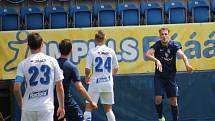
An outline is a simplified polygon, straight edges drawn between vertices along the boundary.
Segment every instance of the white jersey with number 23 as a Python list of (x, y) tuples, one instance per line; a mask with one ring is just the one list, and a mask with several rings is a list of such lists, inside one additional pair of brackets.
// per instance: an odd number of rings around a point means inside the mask
[(46, 55), (42, 53), (36, 53), (38, 54), (33, 54), (29, 57), (22, 61), (18, 66), (17, 70), (16, 81), (20, 81), (21, 82), (25, 80), (26, 82), (26, 88), (23, 100), (23, 103), (22, 110), (29, 111), (37, 111), (50, 109), (54, 109), (53, 101), (54, 97), (53, 97), (55, 82), (63, 79), (63, 74), (57, 62), (57, 60), (52, 57)]

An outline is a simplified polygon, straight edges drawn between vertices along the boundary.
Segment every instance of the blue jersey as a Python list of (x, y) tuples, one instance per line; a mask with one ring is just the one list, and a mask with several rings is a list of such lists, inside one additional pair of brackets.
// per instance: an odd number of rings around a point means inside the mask
[(175, 77), (176, 71), (176, 57), (178, 49), (179, 49), (183, 48), (178, 44), (172, 40), (170, 40), (168, 44), (168, 45), (165, 46), (161, 44), (161, 41), (157, 41), (151, 48), (153, 48), (155, 51), (154, 55), (155, 57), (156, 58), (161, 62), (162, 66), (162, 72), (161, 72), (157, 69), (155, 68), (156, 72), (155, 70), (155, 76), (166, 79), (171, 79)]
[[(70, 87), (73, 81), (74, 83), (81, 80), (81, 79), (79, 71), (75, 65), (70, 61), (68, 59), (62, 58), (61, 58), (57, 59), (57, 60), (60, 67), (63, 71), (63, 75), (66, 77), (63, 80), (64, 91), (65, 97), (65, 117), (67, 121), (83, 121), (83, 113), (76, 101), (74, 99), (71, 93)], [(63, 120), (58, 120), (56, 115), (58, 104), (56, 90), (55, 92), (55, 108), (54, 121), (65, 121), (62, 119)]]
[(63, 71), (63, 74), (65, 78), (63, 80), (63, 84), (64, 88), (65, 98), (70, 97), (71, 95), (70, 87), (73, 80), (74, 84), (76, 81), (80, 81), (81, 79), (80, 74), (77, 68), (72, 62), (67, 59), (63, 58), (60, 58), (56, 60), (58, 61), (60, 67)]

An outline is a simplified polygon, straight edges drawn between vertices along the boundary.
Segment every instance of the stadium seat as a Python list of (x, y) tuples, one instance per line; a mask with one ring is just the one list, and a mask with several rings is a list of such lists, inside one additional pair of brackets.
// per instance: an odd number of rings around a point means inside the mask
[(20, 3), (25, 1), (23, 0), (7, 0), (8, 2), (13, 3)]
[(163, 14), (163, 10), (161, 6), (158, 3), (154, 2), (149, 2), (145, 3), (141, 3), (141, 16), (143, 16), (144, 20), (144, 24), (148, 25), (163, 24), (164, 20)]
[(6, 8), (2, 9), (2, 11), (0, 17), (1, 15), (1, 23), (2, 31), (18, 30), (20, 25), (19, 24), (19, 15), (16, 10), (15, 8)]
[(69, 14), (70, 18), (72, 18), (73, 23), (73, 27), (78, 28), (87, 27), (91, 27), (92, 25), (92, 13), (86, 5), (79, 5), (75, 6), (71, 6), (69, 9)]
[(211, 0), (210, 3), (211, 17), (211, 19), (214, 23), (215, 19), (215, 0)]
[(29, 30), (38, 29), (43, 29), (44, 27), (44, 17), (43, 13), (40, 9), (40, 8), (35, 6), (33, 7), (29, 7), (21, 8), (20, 13), (22, 21), (23, 19), (25, 24), (25, 29)]
[(115, 26), (116, 20), (116, 13), (115, 9), (112, 8), (111, 4), (95, 4), (94, 7), (94, 15), (96, 19), (97, 17), (97, 25), (100, 26)]
[(71, 0), (58, 0), (56, 1), (63, 2), (67, 2)]
[(185, 23), (186, 23), (186, 8), (180, 1), (176, 1), (176, 0), (174, 1), (169, 1), (165, 3), (165, 14), (167, 14), (168, 18), (168, 23), (172, 24)]
[(211, 12), (214, 14), (215, 14), (215, 0), (211, 0), (210, 3)]
[(63, 6), (47, 6), (49, 7), (45, 8), (45, 14), (47, 15), (45, 15), (49, 22), (49, 28), (53, 29), (62, 28), (67, 28), (68, 26), (68, 15)]
[(33, 0), (31, 1), (38, 2), (46, 2), (48, 0)]
[(0, 30), (2, 30), (2, 21), (1, 16), (3, 12), (3, 8), (0, 8)]
[(192, 22), (200, 23), (201, 22), (209, 22), (209, 14), (210, 16), (209, 9), (209, 5), (207, 5), (206, 1), (202, 0), (190, 0), (192, 1), (188, 1), (188, 10), (191, 15), (192, 19)]
[(120, 16), (121, 20), (120, 24), (121, 23), (124, 26), (135, 25), (139, 25), (140, 21), (139, 7), (138, 9), (137, 6), (133, 3), (122, 3), (118, 5), (118, 15)]

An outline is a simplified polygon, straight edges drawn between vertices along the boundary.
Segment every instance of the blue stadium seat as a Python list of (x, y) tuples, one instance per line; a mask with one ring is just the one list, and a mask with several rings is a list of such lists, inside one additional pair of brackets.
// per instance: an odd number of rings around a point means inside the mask
[(46, 2), (48, 0), (32, 0), (32, 1), (40, 3), (41, 2)]
[[(1, 16), (3, 12), (3, 8), (0, 8), (0, 30), (2, 30), (2, 21)], [(0, 0), (0, 2), (1, 2), (1, 1)]]
[(79, 5), (75, 6), (71, 6), (69, 9), (69, 14), (70, 18), (72, 18), (73, 23), (73, 27), (78, 28), (87, 27), (91, 27), (92, 25), (92, 13), (86, 5)]
[(188, 10), (190, 14), (191, 12), (192, 22), (198, 22), (196, 23), (205, 22), (209, 22), (209, 15), (210, 17), (209, 9), (209, 5), (207, 5), (206, 1), (202, 0), (190, 0), (192, 1), (188, 1)]
[(58, 0), (56, 1), (63, 2), (67, 2), (71, 0)]
[(13, 3), (20, 3), (25, 1), (23, 0), (7, 0), (8, 2)]
[(2, 11), (0, 17), (1, 15), (1, 23), (2, 31), (18, 30), (20, 26), (19, 23), (19, 15), (16, 10), (15, 8), (6, 8), (2, 9)]
[(215, 14), (215, 0), (211, 0), (210, 3), (211, 12), (214, 14)]
[(62, 28), (67, 28), (68, 26), (68, 15), (63, 6), (49, 6), (45, 8), (45, 14), (47, 15), (45, 15), (49, 22), (49, 28), (53, 29)]
[(121, 24), (124, 26), (135, 25), (139, 25), (140, 23), (140, 19), (139, 8), (137, 8), (137, 6), (133, 3), (122, 3), (118, 5), (118, 13), (121, 18)]
[(116, 13), (115, 9), (112, 8), (111, 4), (95, 4), (94, 7), (94, 15), (97, 19), (97, 25), (100, 26), (115, 26), (116, 24), (115, 25), (116, 21)]
[(25, 24), (25, 29), (29, 30), (38, 29), (43, 29), (44, 27), (44, 17), (43, 13), (40, 9), (40, 8), (35, 6), (33, 7), (29, 7), (21, 8), (20, 13), (22, 21), (23, 19)]
[(185, 23), (186, 23), (186, 9), (185, 5), (181, 4), (183, 3), (179, 1), (174, 0), (176, 1), (169, 1), (165, 3), (165, 13), (167, 14), (168, 18), (168, 23), (172, 24)]
[(150, 2), (146, 3), (141, 3), (141, 16), (145, 17), (144, 18), (144, 24), (151, 25), (159, 24), (163, 24), (164, 20), (163, 11), (163, 9), (158, 3), (154, 2)]

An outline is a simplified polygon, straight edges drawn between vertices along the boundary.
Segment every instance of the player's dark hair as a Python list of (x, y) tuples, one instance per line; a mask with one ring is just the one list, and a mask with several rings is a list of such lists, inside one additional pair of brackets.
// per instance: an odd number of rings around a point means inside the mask
[(167, 30), (169, 34), (170, 32), (169, 28), (164, 27), (159, 29), (159, 34), (162, 32), (160, 31)]
[(99, 42), (103, 41), (105, 38), (105, 33), (101, 30), (99, 30), (95, 35), (95, 40)]
[(72, 46), (72, 44), (69, 39), (66, 39), (62, 40), (59, 44), (59, 49), (61, 54), (63, 55), (67, 55), (71, 52)]
[(40, 48), (42, 44), (43, 40), (41, 36), (40, 37), (39, 33), (33, 32), (31, 33), (27, 36), (28, 43), (28, 47), (29, 45), (30, 49), (36, 50)]

